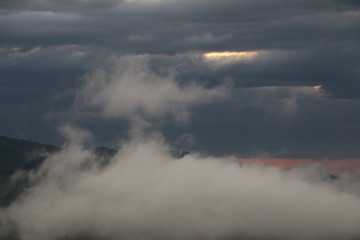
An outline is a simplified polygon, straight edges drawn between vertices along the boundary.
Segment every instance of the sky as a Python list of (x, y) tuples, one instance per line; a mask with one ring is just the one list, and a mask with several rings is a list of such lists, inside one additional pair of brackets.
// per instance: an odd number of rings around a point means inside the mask
[[(347, 240), (360, 238), (360, 77), (360, 3), (355, 0), (136, 0), (13, 0), (0, 2), (0, 135), (59, 145), (61, 150), (53, 153), (31, 152), (32, 156), (44, 156), (44, 162), (36, 169), (17, 169), (2, 187), (3, 191), (19, 191), (17, 197), (6, 205), (0, 206), (0, 239), (7, 239), (11, 236), (23, 240), (91, 239), (168, 240), (272, 239), (287, 240)], [(118, 147), (112, 156), (99, 156), (91, 146)], [(179, 159), (170, 154), (175, 150), (187, 150), (191, 152)]]
[(240, 157), (340, 159), (360, 158), (360, 43), (360, 3), (355, 0), (330, 0), (324, 1), (302, 0), (197, 0), (80, 0), (68, 1), (40, 0), (29, 1), (17, 0), (0, 2), (0, 77), (0, 135), (60, 145), (64, 142), (58, 128), (67, 124), (81, 127), (93, 132), (95, 145), (113, 146), (123, 139), (128, 139), (134, 122), (139, 122), (160, 132), (176, 148), (216, 155), (236, 154)]

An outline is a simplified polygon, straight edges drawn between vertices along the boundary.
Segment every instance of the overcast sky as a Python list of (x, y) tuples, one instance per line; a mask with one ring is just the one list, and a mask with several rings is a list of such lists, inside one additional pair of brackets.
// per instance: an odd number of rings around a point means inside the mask
[(360, 158), (360, 3), (355, 0), (328, 0), (324, 1), (304, 0), (124, 0), (68, 0), (64, 1), (46, 0), (1, 0), (0, 8), (0, 135), (58, 144), (62, 141), (57, 129), (65, 123), (83, 127), (93, 133), (96, 144), (111, 146), (129, 135), (128, 130), (134, 121), (143, 121), (161, 132), (175, 147), (215, 154), (235, 154), (245, 157), (252, 156), (331, 159)]

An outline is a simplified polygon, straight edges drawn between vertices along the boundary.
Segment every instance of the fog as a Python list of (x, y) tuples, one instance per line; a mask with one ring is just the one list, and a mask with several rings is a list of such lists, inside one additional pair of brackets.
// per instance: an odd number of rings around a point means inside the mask
[(229, 89), (225, 84), (212, 88), (207, 88), (192, 81), (181, 82), (177, 81), (176, 77), (178, 73), (175, 67), (163, 67), (158, 73), (151, 70), (149, 64), (150, 56), (146, 55), (128, 55), (119, 57), (114, 57), (110, 65), (105, 67), (97, 69), (86, 76), (83, 86), (77, 92), (77, 96), (74, 110), (78, 111), (96, 113), (108, 118), (153, 119), (159, 119), (171, 115), (176, 120), (181, 122), (189, 120), (190, 116), (189, 109), (194, 106), (226, 98), (229, 93)]
[(7, 208), (2, 210), (1, 218), (3, 222), (1, 232), (6, 233), (11, 226), (17, 230), (21, 239), (58, 239), (63, 237), (87, 235), (103, 239), (219, 239), (231, 237), (249, 237), (265, 239), (347, 239), (360, 236), (360, 200), (356, 188), (340, 188), (350, 182), (343, 178), (341, 184), (334, 184), (329, 181), (321, 181), (323, 174), (313, 169), (298, 169), (286, 172), (274, 167), (263, 167), (248, 165), (240, 165), (232, 161), (233, 157), (224, 158), (204, 157), (194, 154), (187, 155), (181, 159), (174, 159), (169, 153), (169, 149), (160, 134), (153, 134), (141, 139), (136, 139), (123, 143), (119, 151), (105, 167), (99, 164), (99, 159), (90, 151), (83, 148), (79, 140), (70, 137), (88, 135), (81, 130), (67, 126), (63, 131), (69, 139), (63, 150), (49, 157), (39, 170), (28, 175), (33, 185), (21, 197)]

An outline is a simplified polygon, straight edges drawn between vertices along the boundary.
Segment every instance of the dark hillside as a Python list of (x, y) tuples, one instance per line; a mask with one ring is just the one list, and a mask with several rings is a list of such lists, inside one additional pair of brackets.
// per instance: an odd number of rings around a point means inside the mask
[(47, 154), (55, 152), (60, 150), (60, 148), (56, 146), (38, 143), (36, 142), (10, 138), (4, 136), (0, 136), (0, 184), (4, 182), (8, 177), (18, 169), (22, 169), (27, 170), (35, 168), (41, 164)]
[(55, 152), (60, 150), (60, 148), (56, 146), (38, 143), (36, 142), (10, 138), (8, 137), (0, 136), (0, 206), (6, 206), (16, 198), (24, 189), (28, 184), (26, 179), (17, 179), (16, 183), (9, 180), (11, 175), (17, 170), (28, 170), (37, 168), (44, 160), (48, 155)]

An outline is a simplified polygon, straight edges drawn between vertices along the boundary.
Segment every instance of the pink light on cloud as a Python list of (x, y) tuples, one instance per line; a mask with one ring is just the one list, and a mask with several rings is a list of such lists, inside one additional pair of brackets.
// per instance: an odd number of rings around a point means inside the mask
[(313, 165), (317, 165), (321, 167), (326, 173), (337, 175), (346, 172), (359, 176), (360, 176), (360, 159), (350, 159), (328, 160), (306, 159), (307, 158), (301, 159), (290, 159), (274, 158), (262, 159), (264, 158), (250, 159), (241, 158), (234, 160), (243, 164), (260, 166), (267, 167), (272, 166), (277, 167), (284, 170), (287, 170), (298, 167), (303, 167)]

